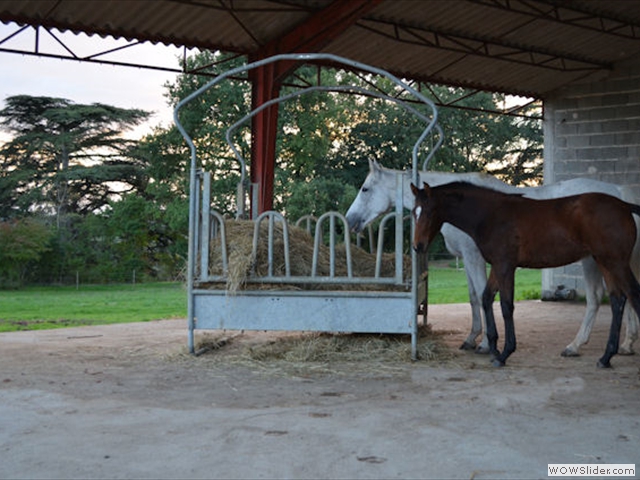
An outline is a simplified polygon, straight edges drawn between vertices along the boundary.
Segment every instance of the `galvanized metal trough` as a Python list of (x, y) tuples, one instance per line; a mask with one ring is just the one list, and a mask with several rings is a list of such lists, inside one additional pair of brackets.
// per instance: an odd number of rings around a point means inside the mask
[[(317, 219), (314, 234), (313, 266), (310, 276), (291, 275), (289, 265), (289, 227), (286, 219), (277, 212), (265, 212), (254, 219), (257, 225), (267, 222), (267, 238), (261, 238), (261, 228), (255, 227), (252, 257), (261, 242), (266, 242), (270, 263), (266, 274), (259, 275), (254, 272), (247, 278), (244, 288), (231, 292), (223, 287), (228, 279), (227, 239), (224, 218), (211, 207), (211, 175), (199, 168), (195, 145), (180, 123), (178, 114), (181, 107), (221, 81), (233, 75), (279, 60), (326, 60), (387, 77), (433, 109), (433, 117), (425, 118), (416, 112), (427, 124), (414, 149), (412, 162), (413, 178), (418, 179), (417, 151), (419, 145), (436, 125), (437, 113), (432, 102), (392, 75), (382, 70), (329, 54), (288, 54), (278, 55), (231, 70), (217, 77), (179, 103), (174, 112), (175, 123), (191, 149), (189, 243), (187, 278), (188, 312), (188, 348), (191, 353), (195, 352), (195, 331), (200, 330), (263, 330), (407, 334), (411, 336), (412, 358), (416, 359), (419, 308), (426, 298), (426, 284), (423, 274), (427, 263), (411, 250), (410, 272), (403, 265), (403, 238), (411, 237), (414, 226), (413, 221), (404, 222), (402, 209), (403, 181), (397, 180), (396, 209), (382, 218), (380, 229), (394, 228), (395, 274), (383, 277), (378, 266), (372, 276), (353, 276), (350, 252), (357, 245), (352, 245), (345, 217), (339, 212), (328, 212)], [(277, 234), (282, 235), (285, 263), (284, 273), (275, 273), (272, 255)], [(332, 264), (327, 274), (321, 275), (315, 267), (320, 247), (327, 241)], [(343, 242), (346, 253), (346, 274), (336, 274), (336, 245)], [(212, 274), (212, 258), (211, 245), (214, 240), (220, 242), (222, 271)], [(234, 148), (242, 169), (242, 179), (239, 187), (238, 215), (242, 214), (244, 200), (245, 162)], [(376, 265), (381, 264), (382, 242), (378, 242)], [(355, 288), (365, 284), (370, 288), (365, 291)], [(231, 128), (254, 115), (257, 109)], [(343, 238), (337, 239), (337, 231), (343, 231)], [(322, 289), (313, 290), (313, 285), (322, 285)], [(281, 225), (276, 234), (275, 224)], [(297, 285), (305, 288), (290, 288)]]

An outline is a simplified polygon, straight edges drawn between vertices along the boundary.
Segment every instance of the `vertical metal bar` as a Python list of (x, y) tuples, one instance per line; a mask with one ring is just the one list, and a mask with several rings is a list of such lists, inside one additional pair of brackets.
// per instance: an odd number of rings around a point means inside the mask
[(335, 261), (336, 263), (335, 254), (335, 217), (331, 214), (330, 219), (330, 277), (335, 277)]
[(311, 277), (316, 277), (317, 275), (318, 259), (319, 255), (320, 243), (320, 237), (322, 234), (321, 222), (323, 221), (321, 216), (316, 223), (315, 233), (314, 238), (314, 248), (313, 252), (312, 261)]
[(218, 212), (214, 210), (210, 215), (213, 220), (212, 225), (212, 232), (213, 232), (210, 238), (220, 238), (220, 249), (222, 265), (222, 271), (225, 278), (228, 274), (228, 258), (227, 245), (225, 221), (223, 216)]
[(195, 330), (196, 326), (195, 311), (194, 280), (196, 259), (196, 251), (197, 235), (196, 226), (198, 211), (198, 206), (197, 201), (199, 197), (195, 190), (199, 187), (196, 178), (196, 157), (195, 148), (191, 142), (191, 149), (192, 155), (191, 159), (190, 178), (189, 215), (189, 234), (187, 272), (187, 305), (188, 327), (188, 350), (191, 354), (195, 354)]
[(347, 268), (347, 275), (350, 279), (353, 275), (352, 268), (351, 247), (351, 243), (350, 238), (349, 229), (348, 225), (344, 216), (338, 217), (343, 221), (344, 238), (345, 252), (346, 256)]
[[(197, 171), (195, 179), (196, 183), (195, 187), (195, 203), (198, 209), (200, 208), (201, 195), (202, 177), (201, 179), (202, 171)], [(195, 239), (195, 252), (200, 252), (200, 220), (199, 215), (194, 219)], [(195, 277), (201, 274), (198, 272), (198, 263), (196, 258), (196, 263), (194, 273)]]
[(282, 225), (283, 230), (283, 234), (285, 266), (285, 274), (287, 277), (291, 276), (290, 260), (290, 256), (289, 235), (288, 225), (285, 218), (281, 216), (280, 218)]
[(252, 182), (251, 187), (251, 217), (252, 219), (256, 219), (259, 214), (258, 211), (258, 184)]
[(403, 187), (403, 175), (400, 173), (396, 173), (396, 197), (395, 202), (396, 206), (395, 225), (395, 261), (396, 281), (401, 284), (403, 280), (403, 204), (404, 206), (403, 198), (404, 194)]
[(268, 276), (273, 276), (274, 251), (274, 216), (269, 214), (268, 219)]
[(237, 186), (236, 211), (236, 219), (240, 219), (244, 218), (245, 214), (245, 186), (243, 182), (239, 182)]
[(381, 274), (381, 268), (383, 251), (384, 241), (384, 231), (386, 223), (387, 217), (385, 216), (381, 221), (378, 227), (378, 239), (376, 253), (375, 278), (380, 278)]
[[(411, 321), (411, 357), (413, 361), (417, 361), (417, 340), (418, 334), (417, 321), (417, 317), (419, 309), (419, 301), (418, 297), (419, 285), (418, 255), (415, 249), (411, 247), (411, 268), (412, 272), (411, 293), (413, 314)], [(415, 234), (415, 220), (413, 215), (410, 215), (411, 235), (411, 239), (413, 239)], [(418, 177), (417, 165), (414, 161), (413, 169), (414, 167), (413, 175)], [(425, 313), (424, 321), (426, 322), (426, 315)]]
[(201, 223), (200, 238), (200, 276), (199, 274), (200, 281), (205, 281), (209, 274), (210, 239), (211, 225), (210, 221), (211, 201), (211, 172), (203, 172), (202, 191)]

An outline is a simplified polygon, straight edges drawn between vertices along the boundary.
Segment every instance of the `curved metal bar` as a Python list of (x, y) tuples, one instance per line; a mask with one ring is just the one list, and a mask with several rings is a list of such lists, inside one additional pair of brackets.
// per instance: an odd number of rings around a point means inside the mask
[(329, 218), (329, 236), (330, 244), (329, 248), (330, 260), (330, 278), (335, 277), (336, 258), (335, 257), (335, 239), (336, 227), (335, 223), (336, 219), (340, 220), (342, 224), (344, 235), (344, 241), (346, 258), (347, 274), (348, 279), (353, 277), (350, 245), (349, 236), (349, 228), (345, 216), (338, 212), (326, 212), (318, 218), (316, 225), (314, 240), (314, 248), (313, 252), (311, 277), (317, 277), (317, 269), (319, 261), (319, 254), (323, 233), (322, 227), (325, 220)]
[[(225, 136), (226, 141), (241, 166), (242, 171), (241, 180), (238, 191), (238, 195), (242, 197), (238, 199), (238, 211), (237, 216), (241, 218), (244, 214), (244, 193), (246, 173), (246, 162), (236, 147), (231, 138), (238, 128), (259, 113), (273, 105), (316, 91), (343, 92), (352, 92), (381, 99), (395, 103), (424, 121), (429, 127), (431, 119), (413, 107), (398, 98), (357, 86), (349, 85), (337, 85), (335, 86), (316, 86), (308, 87), (274, 99), (265, 102), (231, 125), (227, 130)], [(434, 128), (436, 129), (439, 135), (437, 144), (429, 153), (423, 164), (423, 171), (428, 163), (442, 143), (444, 139), (444, 135), (441, 127), (437, 123)], [(426, 137), (423, 133), (414, 147), (414, 154), (417, 155), (418, 148)]]
[[(396, 103), (422, 120), (429, 124), (431, 119), (402, 100), (382, 93), (366, 89), (362, 87), (350, 85), (323, 86), (319, 85), (302, 89), (266, 102), (261, 105), (233, 124), (228, 128), (225, 136), (227, 143), (244, 169), (246, 162), (234, 145), (231, 137), (238, 128), (263, 110), (277, 103), (283, 102), (296, 97), (316, 91), (343, 92), (350, 92), (359, 93), (363, 95), (379, 98)], [(437, 124), (434, 128), (439, 129), (439, 135), (443, 131)], [(425, 162), (431, 158), (430, 155)]]
[(278, 212), (272, 211), (266, 211), (259, 215), (254, 224), (254, 228), (252, 250), (252, 271), (255, 266), (260, 234), (260, 225), (265, 218), (267, 219), (268, 229), (268, 239), (267, 243), (268, 247), (268, 277), (273, 277), (274, 251), (274, 226), (277, 219), (282, 225), (283, 244), (285, 267), (285, 275), (291, 277), (289, 253), (289, 234), (288, 225), (283, 215)]
[[(227, 240), (225, 222), (224, 218), (219, 212), (211, 210), (210, 213), (210, 218), (215, 219), (219, 228), (219, 234), (221, 246), (221, 253), (222, 269), (223, 275), (228, 275), (228, 259)], [(211, 231), (216, 224), (212, 224), (212, 227), (208, 233), (209, 238), (212, 239)], [(209, 272), (206, 272), (207, 277)]]
[[(174, 110), (174, 122), (189, 146), (191, 151), (191, 167), (195, 169), (196, 161), (196, 151), (195, 146), (191, 138), (184, 128), (179, 119), (179, 112), (182, 107), (221, 81), (235, 75), (267, 64), (279, 61), (305, 61), (324, 60), (346, 65), (350, 67), (383, 76), (413, 95), (432, 109), (433, 116), (427, 127), (414, 146), (412, 158), (412, 164), (415, 175), (414, 181), (418, 182), (417, 155), (418, 147), (437, 122), (438, 113), (435, 103), (407, 84), (395, 76), (384, 70), (332, 54), (314, 53), (304, 53), (302, 54), (280, 54), (231, 69), (219, 75), (186, 97), (177, 104)], [(243, 175), (247, 165), (243, 165)], [(242, 176), (241, 181), (245, 181), (246, 177)]]
[(426, 171), (429, 162), (438, 150), (442, 145), (445, 139), (444, 134), (442, 127), (438, 123), (434, 127), (438, 135), (438, 140), (435, 146), (431, 148), (427, 157), (423, 162), (422, 167), (422, 171)]
[(296, 221), (295, 226), (305, 230), (311, 235), (313, 234), (312, 229), (312, 224), (314, 227), (318, 219), (314, 215), (308, 214), (301, 217)]
[(378, 243), (376, 251), (375, 278), (380, 278), (381, 274), (382, 257), (383, 253), (384, 241), (384, 236), (385, 230), (387, 223), (390, 219), (396, 219), (397, 215), (396, 211), (392, 211), (383, 216), (380, 222), (378, 229)]

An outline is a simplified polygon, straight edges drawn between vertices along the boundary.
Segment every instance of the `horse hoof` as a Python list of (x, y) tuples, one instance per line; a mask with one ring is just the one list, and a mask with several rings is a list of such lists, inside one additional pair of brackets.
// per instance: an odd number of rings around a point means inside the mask
[(620, 347), (617, 353), (620, 355), (624, 355), (627, 356), (634, 355), (635, 353), (633, 349), (621, 348)]
[(489, 348), (487, 347), (479, 346), (475, 348), (475, 353), (478, 354), (482, 354), (484, 355), (489, 353)]
[(465, 341), (460, 347), (459, 349), (462, 350), (466, 350), (468, 351), (473, 350), (476, 348), (475, 345), (469, 342)]
[(602, 360), (599, 360), (597, 363), (597, 367), (600, 368), (605, 368), (609, 369), (613, 367), (612, 366), (610, 363), (610, 362), (603, 363)]
[(576, 357), (580, 356), (580, 353), (574, 350), (567, 348), (566, 348), (562, 351), (561, 356), (564, 357)]
[(495, 359), (491, 361), (492, 365), (492, 366), (497, 367), (503, 367), (505, 366), (505, 362), (498, 359)]

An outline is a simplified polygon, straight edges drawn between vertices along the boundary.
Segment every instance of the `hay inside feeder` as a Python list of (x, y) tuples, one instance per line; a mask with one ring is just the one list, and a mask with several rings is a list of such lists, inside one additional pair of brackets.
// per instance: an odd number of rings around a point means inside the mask
[[(268, 275), (268, 225), (264, 221), (260, 227), (260, 233), (255, 259), (252, 255), (255, 222), (247, 220), (226, 220), (225, 224), (228, 261), (227, 281), (225, 287), (230, 293), (247, 288), (253, 277), (262, 277)], [(289, 258), (290, 272), (292, 276), (307, 277), (311, 276), (314, 247), (314, 238), (304, 229), (288, 225), (289, 237)], [(251, 288), (337, 289), (372, 290), (407, 289), (403, 286), (362, 284), (333, 284), (329, 285), (304, 283), (292, 285), (267, 285), (255, 283)], [(351, 245), (352, 275), (356, 277), (375, 277), (376, 255), (368, 253), (355, 245)], [(273, 259), (272, 272), (273, 276), (285, 276), (286, 270), (282, 225), (277, 221), (274, 225)], [(219, 235), (211, 241), (210, 275), (223, 275), (221, 248), (221, 239)], [(330, 276), (330, 248), (322, 243), (319, 247), (316, 275), (323, 277)], [(347, 277), (346, 249), (343, 243), (335, 247), (335, 277)], [(381, 277), (393, 277), (395, 273), (395, 255), (391, 253), (382, 254)], [(403, 255), (403, 270), (406, 276), (410, 275), (411, 269), (410, 256)]]

